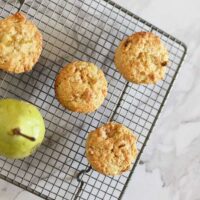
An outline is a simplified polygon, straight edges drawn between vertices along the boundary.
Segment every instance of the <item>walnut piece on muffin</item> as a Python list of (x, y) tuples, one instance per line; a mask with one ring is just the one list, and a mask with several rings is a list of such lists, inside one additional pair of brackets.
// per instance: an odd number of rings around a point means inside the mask
[(138, 84), (155, 84), (160, 80), (164, 79), (165, 74), (166, 70), (166, 66), (168, 62), (169, 57), (167, 49), (161, 41), (159, 37), (154, 34), (150, 32), (137, 32), (121, 41), (115, 52), (115, 56), (114, 60), (116, 67), (122, 75), (126, 80)]
[(86, 156), (93, 169), (105, 175), (109, 175), (113, 176), (115, 175), (119, 175), (129, 170), (131, 166), (132, 161), (136, 158), (137, 155), (136, 138), (131, 130), (121, 124), (113, 122), (104, 125), (89, 133), (88, 137), (86, 141)]
[(92, 63), (81, 61), (77, 61), (68, 64), (60, 71), (56, 78), (55, 85), (55, 93), (58, 100), (63, 106), (71, 111), (75, 112), (86, 113), (93, 112), (100, 107), (104, 100), (107, 95), (107, 83), (106, 79), (102, 70)]
[(21, 13), (17, 13), (4, 19), (0, 19), (0, 69), (12, 73), (20, 73), (27, 72), (31, 70), (38, 60), (41, 54), (42, 48), (42, 36), (40, 32), (36, 26), (29, 20), (27, 20), (25, 15)]

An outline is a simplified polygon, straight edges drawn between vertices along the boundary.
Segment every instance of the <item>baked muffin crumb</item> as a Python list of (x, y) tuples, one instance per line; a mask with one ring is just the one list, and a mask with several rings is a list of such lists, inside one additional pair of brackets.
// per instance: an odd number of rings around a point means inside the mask
[(92, 112), (99, 108), (103, 102), (107, 94), (107, 82), (104, 75), (103, 71), (96, 66), (92, 63), (81, 61), (77, 61), (72, 63), (67, 64), (60, 72), (56, 78), (55, 85), (55, 90), (56, 96), (60, 103), (66, 108), (74, 112), (78, 112), (85, 113)]
[(132, 161), (137, 157), (136, 137), (133, 135), (132, 131), (121, 124), (113, 122), (104, 125), (89, 133), (86, 143), (86, 155), (89, 162), (94, 169), (99, 172), (105, 175), (119, 175), (124, 172), (130, 169)]
[(42, 36), (40, 32), (36, 26), (29, 20), (27, 20), (25, 15), (21, 13), (17, 13), (4, 19), (0, 19), (0, 69), (1, 69), (7, 72), (14, 73), (21, 73), (30, 71), (38, 60), (40, 56), (42, 49)]
[(159, 37), (154, 34), (150, 32), (137, 32), (130, 36), (129, 36), (123, 40), (118, 47), (115, 52), (115, 56), (114, 60), (116, 67), (125, 79), (128, 81), (139, 84), (155, 84), (160, 80), (164, 79), (166, 68), (168, 61), (168, 52), (164, 45), (161, 41)]

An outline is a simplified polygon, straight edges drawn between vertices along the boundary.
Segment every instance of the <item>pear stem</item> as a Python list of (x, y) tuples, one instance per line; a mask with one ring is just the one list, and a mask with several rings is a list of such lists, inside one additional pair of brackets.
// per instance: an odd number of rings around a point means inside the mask
[(34, 142), (35, 141), (37, 140), (33, 137), (29, 136), (28, 136), (22, 133), (21, 132), (19, 128), (16, 128), (12, 130), (14, 136), (15, 135), (21, 136), (29, 140)]

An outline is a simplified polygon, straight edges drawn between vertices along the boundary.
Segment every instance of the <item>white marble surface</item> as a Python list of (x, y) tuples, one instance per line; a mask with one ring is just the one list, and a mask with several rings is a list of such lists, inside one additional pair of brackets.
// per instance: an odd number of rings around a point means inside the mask
[[(199, 104), (200, 98), (200, 91), (199, 87), (200, 81), (200, 69), (198, 64), (198, 60), (200, 55), (200, 11), (199, 13), (200, 3), (198, 0), (185, 1), (179, 0), (170, 0), (166, 1), (162, 0), (114, 0), (145, 19), (177, 37), (186, 43), (188, 47), (188, 56), (177, 79), (162, 113), (159, 119), (142, 157), (143, 164), (138, 165), (127, 190), (123, 198), (125, 200), (137, 199), (144, 200), (200, 200), (200, 195), (199, 191), (200, 181), (200, 108)], [(38, 200), (41, 199), (12, 185), (0, 180), (0, 200)]]

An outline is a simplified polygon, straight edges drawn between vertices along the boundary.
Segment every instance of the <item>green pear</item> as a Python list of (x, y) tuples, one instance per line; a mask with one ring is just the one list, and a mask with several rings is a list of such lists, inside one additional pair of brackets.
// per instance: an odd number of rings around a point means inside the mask
[(42, 142), (44, 138), (45, 132), (45, 126), (43, 118), (38, 109), (33, 105), (27, 102), (14, 99), (1, 99), (0, 102), (0, 155), (13, 159), (21, 159), (26, 157), (32, 154), (39, 146)]

